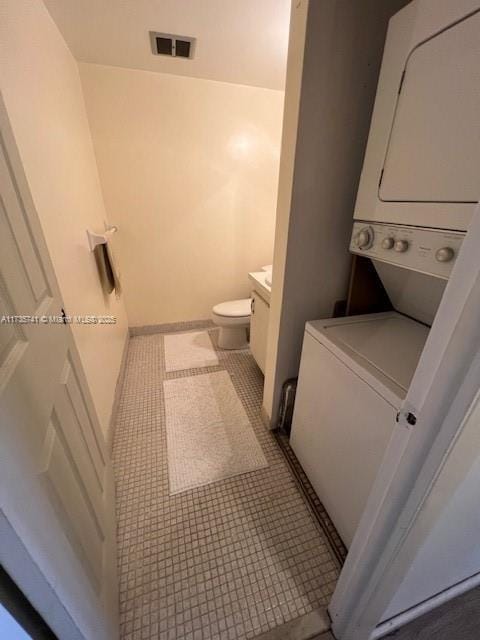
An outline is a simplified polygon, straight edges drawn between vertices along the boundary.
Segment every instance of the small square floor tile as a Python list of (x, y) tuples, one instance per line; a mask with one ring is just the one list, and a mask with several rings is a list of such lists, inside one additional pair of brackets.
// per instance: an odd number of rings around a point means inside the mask
[[(131, 638), (184, 640), (191, 639), (212, 640), (216, 638), (242, 640), (250, 638), (328, 604), (338, 578), (339, 568), (322, 532), (299, 491), (284, 456), (272, 434), (266, 430), (260, 419), (263, 378), (248, 350), (224, 351), (217, 348), (217, 330), (209, 330), (220, 364), (210, 367), (173, 372), (165, 372), (162, 334), (140, 335), (130, 339), (124, 382), (116, 420), (113, 455), (116, 480), (121, 631), (122, 640)], [(169, 497), (163, 380), (223, 370), (228, 372), (268, 462), (268, 467)]]

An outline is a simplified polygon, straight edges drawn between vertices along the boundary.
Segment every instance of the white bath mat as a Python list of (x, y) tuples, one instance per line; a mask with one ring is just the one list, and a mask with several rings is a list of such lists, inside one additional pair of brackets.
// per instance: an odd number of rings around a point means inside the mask
[(268, 466), (268, 464), (241, 402), (236, 393), (227, 371), (211, 373), (163, 381), (165, 400), (168, 464), (170, 492), (171, 495), (196, 487)]
[(165, 365), (167, 372), (218, 365), (219, 361), (214, 349), (209, 335), (207, 331), (202, 331), (164, 335)]

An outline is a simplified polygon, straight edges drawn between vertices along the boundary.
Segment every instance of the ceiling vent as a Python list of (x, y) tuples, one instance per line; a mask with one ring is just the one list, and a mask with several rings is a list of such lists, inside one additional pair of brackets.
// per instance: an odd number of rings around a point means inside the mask
[(155, 55), (164, 55), (174, 57), (189, 58), (193, 58), (195, 42), (195, 38), (170, 34), (167, 34), (150, 31), (150, 37), (152, 52)]

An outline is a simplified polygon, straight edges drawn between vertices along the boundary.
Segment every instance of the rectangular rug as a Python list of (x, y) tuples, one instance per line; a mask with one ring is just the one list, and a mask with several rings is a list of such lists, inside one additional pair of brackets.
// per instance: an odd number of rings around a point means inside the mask
[(167, 380), (163, 382), (165, 401), (168, 464), (170, 495), (237, 475), (253, 471), (268, 466), (268, 464), (242, 404), (235, 390), (227, 370), (218, 372)]
[(214, 349), (211, 339), (207, 331), (200, 331), (198, 332), (190, 332), (166, 335), (164, 337), (165, 367), (168, 372), (219, 365), (219, 361)]

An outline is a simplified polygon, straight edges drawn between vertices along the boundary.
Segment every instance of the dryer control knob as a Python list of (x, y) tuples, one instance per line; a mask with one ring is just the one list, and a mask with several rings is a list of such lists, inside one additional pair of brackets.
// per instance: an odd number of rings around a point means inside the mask
[(455, 254), (454, 250), (450, 247), (443, 247), (439, 249), (438, 249), (435, 255), (436, 260), (439, 262), (448, 262), (452, 260)]
[(354, 242), (357, 247), (363, 249), (367, 249), (371, 247), (373, 243), (374, 233), (372, 227), (363, 227), (360, 231), (355, 237)]
[(397, 240), (394, 244), (394, 250), (397, 252), (401, 253), (407, 251), (409, 244), (407, 240)]
[(381, 245), (383, 249), (389, 250), (393, 248), (394, 244), (394, 238), (390, 237), (385, 237), (382, 241)]

